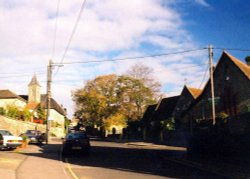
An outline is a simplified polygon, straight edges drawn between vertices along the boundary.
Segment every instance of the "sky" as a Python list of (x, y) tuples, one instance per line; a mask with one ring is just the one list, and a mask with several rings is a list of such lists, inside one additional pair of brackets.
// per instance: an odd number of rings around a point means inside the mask
[[(28, 90), (27, 86), (35, 73), (41, 86), (42, 93), (46, 93), (47, 68), (49, 60), (53, 60), (52, 91), (52, 97), (60, 104), (67, 108), (70, 119), (74, 112), (74, 104), (71, 97), (72, 91), (83, 87), (87, 80), (91, 80), (100, 75), (110, 74), (114, 73), (120, 75), (126, 73), (134, 64), (141, 64), (151, 67), (154, 71), (153, 78), (162, 84), (161, 92), (167, 97), (180, 94), (184, 84), (196, 88), (202, 88), (208, 78), (208, 52), (206, 48), (210, 43), (213, 47), (213, 60), (216, 65), (223, 49), (244, 62), (244, 58), (250, 54), (249, 47), (250, 37), (249, 33), (250, 25), (250, 3), (246, 0), (217, 1), (213, 0), (138, 0), (131, 1), (117, 0), (86, 0), (80, 17), (79, 14), (84, 0), (11, 0), (0, 0), (0, 79), (0, 89), (8, 89), (17, 94), (27, 94)], [(155, 55), (156, 54), (169, 54), (169, 55), (117, 61), (95, 62), (90, 61), (95, 61)], [(188, 53), (175, 53), (189, 50), (193, 50)], [(61, 67), (57, 67), (58, 63), (66, 63)], [(87, 63), (74, 63), (76, 62), (89, 62)]]

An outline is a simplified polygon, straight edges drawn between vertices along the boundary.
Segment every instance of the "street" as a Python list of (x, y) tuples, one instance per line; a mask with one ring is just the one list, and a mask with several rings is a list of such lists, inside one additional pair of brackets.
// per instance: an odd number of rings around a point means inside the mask
[(0, 176), (10, 179), (45, 178), (89, 178), (106, 179), (115, 178), (131, 178), (129, 179), (138, 178), (197, 178), (227, 178), (207, 171), (204, 171), (193, 166), (187, 165), (173, 160), (173, 156), (178, 155), (182, 155), (185, 151), (177, 148), (165, 146), (162, 147), (134, 145), (133, 143), (121, 143), (102, 141), (91, 141), (92, 148), (89, 156), (83, 156), (78, 154), (62, 157), (60, 153), (61, 141), (58, 139), (53, 141), (48, 145), (39, 146), (35, 145), (29, 145), (25, 148), (18, 149), (14, 151), (0, 151)]
[[(71, 166), (72, 171), (75, 173), (78, 178), (102, 178), (106, 179), (111, 178), (136, 178), (134, 179), (141, 178), (183, 178), (223, 178), (223, 177), (209, 172), (203, 171), (193, 167), (189, 166), (170, 160), (166, 160), (166, 156), (181, 155), (182, 151), (178, 151), (168, 150), (168, 146), (159, 150), (155, 147), (147, 146), (127, 145), (126, 143), (121, 143), (98, 141), (92, 141), (92, 148), (91, 153), (89, 157), (70, 156), (65, 159)], [(166, 155), (163, 159), (162, 155)]]

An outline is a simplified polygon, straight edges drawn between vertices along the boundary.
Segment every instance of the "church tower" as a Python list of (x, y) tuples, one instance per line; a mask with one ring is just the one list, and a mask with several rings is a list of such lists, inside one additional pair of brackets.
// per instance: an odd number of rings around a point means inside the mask
[(31, 82), (28, 85), (28, 103), (39, 103), (41, 102), (41, 98), (40, 87), (41, 87), (38, 81), (37, 80), (36, 76), (35, 74), (32, 78)]

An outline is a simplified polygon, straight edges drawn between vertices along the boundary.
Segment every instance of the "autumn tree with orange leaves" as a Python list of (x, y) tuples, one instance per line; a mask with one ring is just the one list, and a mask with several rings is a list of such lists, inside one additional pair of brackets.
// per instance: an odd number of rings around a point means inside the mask
[(75, 112), (75, 116), (83, 120), (86, 126), (94, 126), (105, 127), (105, 125), (112, 123), (118, 124), (125, 125), (126, 122), (133, 121), (137, 121), (141, 118), (146, 106), (155, 102), (154, 100), (154, 94), (149, 87), (145, 86), (143, 82), (137, 79), (127, 76), (120, 75), (113, 74), (107, 75), (99, 76), (92, 80), (87, 81), (87, 82), (83, 88), (78, 89), (72, 93), (72, 96), (76, 107)]

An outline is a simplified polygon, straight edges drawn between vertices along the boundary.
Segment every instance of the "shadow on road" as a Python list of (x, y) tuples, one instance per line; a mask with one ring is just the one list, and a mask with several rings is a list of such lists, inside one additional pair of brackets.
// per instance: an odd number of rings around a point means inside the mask
[[(209, 172), (202, 171), (167, 159), (166, 158), (185, 154), (186, 153), (182, 151), (164, 150), (160, 150), (137, 148), (129, 147), (124, 144), (120, 144), (112, 142), (100, 141), (92, 141), (92, 145), (91, 150), (89, 156), (84, 156), (79, 153), (75, 154), (68, 155), (61, 158), (65, 163), (65, 158), (67, 158), (67, 162), (70, 164), (82, 166), (94, 167), (117, 170), (120, 171), (125, 171), (137, 173), (156, 175), (161, 176), (175, 178), (198, 177), (202, 176), (209, 177), (215, 177), (217, 176)], [(22, 154), (26, 155), (45, 158), (55, 160), (61, 160), (60, 153), (61, 143), (53, 144), (39, 146), (39, 152), (27, 151)]]
[[(156, 175), (159, 176), (175, 178), (227, 178), (215, 174), (211, 172), (205, 171), (197, 168), (191, 165), (187, 165), (180, 162), (177, 162), (173, 159), (179, 158), (183, 158), (182, 156), (186, 154), (185, 151), (151, 149), (147, 149), (140, 147), (129, 146), (123, 143), (120, 143), (103, 141), (99, 140), (91, 141), (91, 150), (89, 156), (85, 156), (80, 153), (76, 153), (69, 155), (61, 157), (61, 141), (56, 141), (51, 144), (38, 146), (32, 145), (24, 149), (17, 151), (24, 155), (38, 157), (46, 159), (55, 160), (60, 161), (67, 162), (72, 165), (82, 167), (94, 167), (106, 169), (110, 169), (120, 171), (124, 171), (136, 173)], [(195, 159), (193, 157), (190, 161)]]

